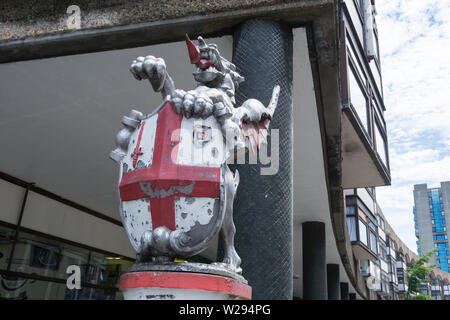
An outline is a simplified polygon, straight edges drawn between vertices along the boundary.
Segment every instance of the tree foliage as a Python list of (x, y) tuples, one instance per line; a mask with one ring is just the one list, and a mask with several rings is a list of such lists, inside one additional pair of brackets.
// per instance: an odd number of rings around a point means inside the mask
[(430, 283), (433, 281), (428, 278), (433, 268), (437, 266), (436, 264), (430, 265), (426, 265), (428, 262), (431, 256), (435, 253), (437, 249), (433, 249), (418, 259), (411, 267), (407, 266), (407, 282), (408, 284), (407, 299), (414, 300), (429, 300), (433, 298), (423, 293), (420, 290), (421, 285), (425, 283)]
[(419, 295), (414, 296), (410, 296), (409, 300), (435, 300), (432, 297), (421, 292), (419, 293), (417, 294)]

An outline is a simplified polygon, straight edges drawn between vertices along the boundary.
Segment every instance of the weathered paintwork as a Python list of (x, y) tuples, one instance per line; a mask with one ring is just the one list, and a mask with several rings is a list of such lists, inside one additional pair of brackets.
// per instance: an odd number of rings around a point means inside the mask
[(248, 99), (240, 107), (235, 107), (235, 91), (244, 79), (236, 70), (236, 66), (221, 56), (215, 44), (208, 44), (199, 36), (197, 47), (186, 34), (186, 41), (190, 62), (196, 66), (193, 76), (199, 85), (193, 90), (187, 91), (176, 89), (173, 81), (168, 74), (164, 60), (153, 56), (139, 57), (133, 61), (130, 70), (137, 80), (148, 79), (154, 91), (161, 92), (164, 101), (154, 112), (147, 116), (135, 110), (121, 120), (125, 127), (116, 137), (117, 147), (109, 156), (120, 165), (119, 197), (122, 220), (130, 240), (137, 253), (138, 263), (155, 261), (159, 263), (167, 262), (177, 257), (189, 257), (204, 250), (220, 229), (224, 245), (224, 257), (222, 263), (237, 273), (241, 273), (241, 260), (234, 247), (234, 237), (236, 230), (233, 220), (233, 203), (239, 182), (239, 175), (237, 171), (233, 174), (225, 163), (230, 153), (248, 146), (253, 150), (266, 140), (270, 121), (277, 105), (280, 87), (274, 86), (271, 101), (267, 107), (255, 99)]
[(131, 243), (137, 252), (142, 252), (141, 239), (146, 231), (151, 232), (160, 227), (166, 227), (170, 232), (177, 230), (190, 238), (183, 245), (187, 252), (177, 252), (172, 248), (171, 256), (185, 256), (193, 253), (201, 242), (203, 248), (219, 230), (223, 217), (220, 202), (220, 195), (223, 188), (222, 167), (226, 159), (225, 153), (211, 150), (225, 150), (225, 144), (218, 124), (213, 116), (206, 119), (188, 119), (175, 112), (171, 103), (167, 101), (156, 113), (142, 119), (139, 125), (131, 136), (127, 154), (123, 157), (120, 168), (120, 181), (119, 186), (121, 217)]
[(135, 272), (122, 275), (120, 283), (120, 288), (123, 293), (126, 300), (193, 300), (247, 300), (251, 299), (252, 290), (250, 286), (240, 281), (228, 277), (206, 274), (178, 272)]

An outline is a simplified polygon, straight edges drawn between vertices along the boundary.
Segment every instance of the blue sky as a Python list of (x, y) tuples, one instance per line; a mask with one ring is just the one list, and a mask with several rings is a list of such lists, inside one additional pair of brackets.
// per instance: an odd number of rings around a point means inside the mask
[(413, 185), (419, 183), (428, 183), (430, 187), (439, 186), (440, 181), (450, 181), (450, 0), (376, 0), (377, 18), (380, 42), (381, 62), (386, 109), (385, 118), (387, 122), (392, 183), (390, 187), (377, 187), (377, 198), (387, 219), (398, 235), (412, 250), (417, 251), (412, 212), (413, 202)]

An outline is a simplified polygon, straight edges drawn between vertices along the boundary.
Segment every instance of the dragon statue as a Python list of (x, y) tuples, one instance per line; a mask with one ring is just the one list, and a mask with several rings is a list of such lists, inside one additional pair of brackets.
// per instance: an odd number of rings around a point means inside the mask
[[(267, 143), (268, 127), (277, 106), (280, 89), (278, 85), (274, 87), (271, 99), (267, 107), (255, 99), (249, 99), (236, 107), (235, 92), (244, 79), (236, 70), (236, 66), (221, 55), (216, 44), (207, 44), (202, 37), (198, 37), (198, 46), (186, 36), (186, 42), (191, 64), (195, 65), (193, 76), (197, 84), (195, 89), (187, 91), (176, 89), (174, 82), (167, 72), (167, 68), (164, 60), (150, 55), (138, 57), (132, 62), (130, 71), (137, 80), (148, 80), (155, 92), (162, 92), (163, 104), (149, 116), (134, 110), (121, 121), (125, 126), (116, 137), (116, 148), (109, 156), (121, 165), (121, 179), (119, 184), (121, 205), (121, 216), (131, 242), (138, 253), (137, 257), (139, 262), (158, 261), (169, 261), (174, 258), (188, 257), (198, 253), (206, 248), (216, 233), (220, 230), (224, 244), (224, 257), (221, 263), (238, 273), (242, 271), (240, 267), (241, 261), (234, 247), (234, 238), (236, 230), (233, 220), (233, 203), (239, 182), (238, 170), (233, 174), (226, 164), (226, 160), (230, 154), (244, 148), (253, 152), (263, 143)], [(167, 159), (158, 168), (155, 163), (138, 163), (144, 152), (153, 153), (153, 162), (157, 151), (156, 145), (161, 142), (157, 131), (152, 151), (142, 149), (140, 139), (146, 139), (146, 130), (150, 130), (148, 123), (144, 128), (144, 121), (150, 122), (151, 117), (159, 113), (159, 119), (153, 123), (159, 127), (163, 117), (161, 112), (168, 105), (166, 113), (187, 123), (192, 119), (209, 120), (222, 134), (217, 143), (225, 142), (226, 155), (217, 163), (217, 173), (206, 172), (220, 187), (215, 196), (207, 196), (217, 204), (207, 207), (208, 202), (201, 207), (194, 207), (194, 200), (206, 196), (206, 187), (204, 194), (192, 192), (194, 185), (199, 188), (204, 181), (200, 179), (187, 185), (188, 179), (181, 173), (200, 169), (187, 166), (173, 171), (177, 180), (167, 178), (172, 169), (167, 169)], [(160, 218), (152, 216), (160, 209), (160, 215), (167, 215), (167, 208), (159, 204), (164, 199), (175, 197), (168, 211), (175, 211), (175, 223), (154, 223)], [(146, 200), (149, 204), (152, 220), (142, 220), (142, 226), (138, 231), (136, 226), (142, 207)], [(136, 174), (153, 166), (159, 171), (145, 176)], [(187, 215), (194, 217), (190, 226), (182, 226)], [(208, 133), (207, 129), (199, 135), (204, 144), (209, 141), (206, 137)], [(216, 217), (205, 219), (200, 217), (212, 211)], [(139, 183), (137, 189), (133, 189), (135, 183)], [(205, 175), (200, 171), (196, 177)], [(134, 195), (133, 190), (143, 196)], [(212, 226), (205, 232), (206, 225)]]

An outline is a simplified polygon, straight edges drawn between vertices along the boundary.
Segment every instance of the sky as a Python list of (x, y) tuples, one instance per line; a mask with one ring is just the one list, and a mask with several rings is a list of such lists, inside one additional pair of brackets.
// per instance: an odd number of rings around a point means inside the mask
[(427, 183), (429, 187), (438, 187), (441, 181), (450, 181), (450, 0), (376, 0), (377, 22), (379, 33), (381, 63), (385, 103), (386, 107), (385, 118), (387, 124), (392, 186), (377, 188), (377, 199), (386, 218), (397, 234), (413, 251), (417, 252), (412, 209), (414, 204), (413, 195), (413, 184)]

